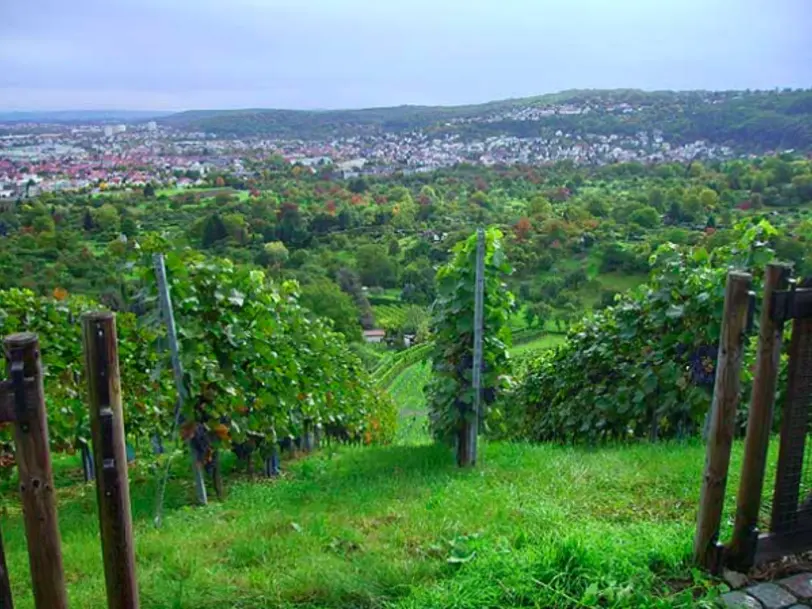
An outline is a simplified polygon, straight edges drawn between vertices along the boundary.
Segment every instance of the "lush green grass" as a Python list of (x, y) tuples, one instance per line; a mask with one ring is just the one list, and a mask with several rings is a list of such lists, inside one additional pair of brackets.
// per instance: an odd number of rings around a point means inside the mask
[[(394, 607), (414, 609), (429, 607), (696, 607), (707, 592), (705, 580), (687, 567), (704, 453), (700, 443), (648, 445), (599, 449), (484, 443), (476, 470), (458, 471), (449, 450), (434, 445), (340, 448), (288, 465), (285, 480), (265, 482), (230, 477), (226, 500), (203, 508), (180, 507), (191, 495), (189, 486), (175, 479), (170, 482), (169, 507), (162, 530), (154, 530), (151, 521), (154, 486), (146, 473), (134, 472), (133, 489), (138, 569), (142, 607), (202, 609), (280, 607)], [(65, 565), (71, 608), (97, 608), (105, 606), (93, 487), (61, 478), (58, 490)], [(17, 608), (33, 607), (19, 509), (7, 488), (7, 513), (1, 518)]]
[(375, 318), (376, 325), (379, 327), (396, 327), (402, 325), (406, 318), (408, 306), (404, 304), (394, 304), (390, 305), (377, 305), (373, 306), (373, 311)]
[(511, 355), (520, 355), (532, 351), (537, 351), (554, 347), (562, 343), (566, 340), (566, 336), (559, 334), (546, 334), (529, 342), (513, 346), (510, 350)]
[(430, 361), (423, 361), (411, 366), (398, 376), (389, 388), (389, 392), (399, 409), (399, 422), (397, 436), (398, 441), (402, 443), (421, 443), (429, 440), (427, 429), (426, 402), (424, 388), (430, 377), (431, 371)]
[(647, 280), (647, 276), (643, 274), (628, 274), (614, 272), (597, 275), (596, 279), (602, 284), (603, 288), (623, 292), (636, 287)]
[[(430, 362), (419, 362), (402, 372), (388, 389), (400, 408), (400, 428), (395, 446), (325, 448), (317, 455), (287, 463), (281, 481), (250, 480), (238, 471), (229, 473), (226, 499), (203, 508), (190, 507), (193, 493), (186, 475), (186, 459), (177, 459), (169, 485), (163, 529), (152, 527), (155, 491), (155, 473), (142, 464), (131, 471), (139, 582), (142, 608), (196, 609), (290, 607), (304, 608), (545, 607), (709, 607), (722, 589), (690, 566), (689, 559), (705, 448), (698, 441), (595, 448), (482, 442), (476, 471), (457, 470), (450, 449), (429, 444), (423, 388), (430, 375)], [(56, 464), (64, 556), (71, 607), (104, 607), (104, 585), (98, 539), (94, 488), (79, 481), (76, 459), (59, 459)], [(2, 525), (17, 608), (33, 608), (19, 505), (13, 483), (5, 485)], [(740, 463), (741, 444), (735, 444), (724, 532), (727, 536)], [(518, 348), (541, 348), (560, 337), (546, 336)], [(231, 457), (225, 461), (226, 471), (234, 467)]]

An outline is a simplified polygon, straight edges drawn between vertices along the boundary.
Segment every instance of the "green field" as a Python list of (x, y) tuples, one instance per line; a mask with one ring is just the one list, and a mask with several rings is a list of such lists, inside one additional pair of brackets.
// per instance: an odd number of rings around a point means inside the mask
[[(150, 524), (155, 487), (147, 472), (134, 472), (133, 490), (138, 569), (142, 607), (188, 609), (291, 607), (323, 608), (530, 607), (697, 607), (708, 594), (706, 580), (688, 565), (704, 450), (698, 442), (686, 444), (644, 445), (597, 449), (483, 443), (478, 469), (466, 472), (455, 468), (450, 450), (435, 445), (340, 448), (287, 465), (284, 480), (264, 482), (231, 477), (225, 501), (202, 508), (180, 507), (192, 498), (189, 483), (175, 478), (170, 481), (169, 505), (161, 531)], [(66, 575), (71, 607), (98, 608), (105, 604), (93, 487), (67, 480), (62, 470), (58, 486)], [(3, 529), (17, 608), (33, 607), (19, 509), (8, 486)]]
[(538, 351), (554, 347), (563, 343), (566, 339), (564, 335), (558, 334), (547, 334), (528, 342), (513, 346), (510, 350), (510, 354), (514, 356), (518, 355), (522, 355), (532, 351)]
[[(240, 201), (247, 201), (251, 193), (246, 190), (238, 190), (227, 187), (193, 187), (187, 188), (173, 187), (171, 188), (164, 188), (156, 189), (155, 193), (156, 197), (161, 196), (172, 197), (183, 194), (200, 194), (204, 195), (209, 192), (221, 192), (228, 191), (231, 195), (236, 197)], [(125, 194), (127, 190), (108, 190), (103, 192), (95, 193), (93, 198), (102, 197), (108, 197)], [(133, 188), (133, 192), (141, 193), (142, 187)]]
[(163, 196), (171, 197), (183, 194), (201, 194), (205, 195), (208, 192), (217, 192), (230, 191), (231, 196), (236, 196), (238, 200), (243, 201), (248, 200), (250, 193), (246, 190), (238, 190), (226, 187), (203, 187), (181, 188), (175, 187), (173, 188), (165, 188), (156, 190), (156, 196)]
[(397, 327), (403, 324), (406, 319), (408, 305), (398, 304), (387, 305), (377, 305), (373, 306), (373, 310), (377, 327)]
[(419, 443), (428, 441), (426, 407), (426, 401), (424, 393), (424, 387), (429, 380), (431, 371), (430, 362), (424, 361), (409, 367), (395, 379), (388, 391), (398, 406), (399, 410), (398, 430), (397, 437), (400, 443)]

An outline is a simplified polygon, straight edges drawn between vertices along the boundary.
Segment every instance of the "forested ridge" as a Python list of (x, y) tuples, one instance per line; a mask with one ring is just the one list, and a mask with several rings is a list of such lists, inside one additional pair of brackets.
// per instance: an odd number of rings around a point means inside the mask
[[(807, 149), (812, 145), (812, 94), (809, 90), (648, 92), (637, 90), (574, 90), (550, 95), (465, 106), (408, 106), (353, 110), (300, 111), (264, 109), (188, 111), (161, 119), (165, 124), (189, 130), (241, 136), (261, 136), (295, 139), (319, 139), (421, 130), (437, 135), (453, 134), (468, 138), (508, 135), (523, 137), (549, 136), (559, 130), (575, 135), (631, 135), (641, 131), (660, 131), (668, 142), (679, 144), (699, 140), (755, 151), (792, 148)], [(553, 113), (529, 119), (517, 112), (549, 108)], [(589, 108), (588, 113), (569, 114), (563, 107)]]

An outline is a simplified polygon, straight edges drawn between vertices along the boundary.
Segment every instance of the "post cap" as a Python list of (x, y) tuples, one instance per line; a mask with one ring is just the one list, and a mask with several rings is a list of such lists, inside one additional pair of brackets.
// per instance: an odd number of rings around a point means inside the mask
[(82, 314), (81, 318), (83, 322), (89, 322), (104, 321), (116, 318), (115, 317), (115, 313), (111, 311), (106, 311), (103, 310), (99, 311), (92, 311)]
[(21, 333), (16, 333), (6, 336), (4, 340), (4, 345), (10, 349), (18, 349), (30, 346), (35, 344), (38, 342), (38, 338), (37, 334), (30, 332), (19, 332)]

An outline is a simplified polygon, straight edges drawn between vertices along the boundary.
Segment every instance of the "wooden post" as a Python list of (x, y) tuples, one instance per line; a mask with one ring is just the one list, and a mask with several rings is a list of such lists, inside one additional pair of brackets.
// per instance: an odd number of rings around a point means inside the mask
[(7, 336), (4, 342), (8, 373), (14, 392), (17, 415), (15, 423), (15, 445), (34, 599), (35, 609), (66, 609), (67, 604), (61, 548), (50, 452), (38, 336), (29, 332)]
[(139, 605), (135, 566), (135, 558), (123, 414), (121, 394), (115, 314), (108, 312), (86, 313), (82, 318), (83, 338), (94, 463), (97, 474), (96, 481), (102, 551), (109, 609), (137, 609)]
[(741, 365), (743, 356), (744, 336), (748, 316), (749, 292), (752, 281), (751, 274), (730, 270), (727, 277), (723, 316), (711, 413), (710, 430), (706, 446), (706, 459), (700, 496), (699, 509), (694, 547), (694, 557), (697, 562), (711, 568), (716, 568), (716, 543), (720, 526), (731, 450), (735, 428), (735, 418), (739, 398)]
[(474, 398), (472, 406), (462, 405), (460, 414), (462, 419), (458, 435), (457, 452), (457, 462), (460, 467), (472, 466), (476, 464), (477, 458), (477, 445), (479, 426), (479, 422), (482, 416), (481, 409), (481, 379), (483, 355), (484, 280), (485, 237), (483, 229), (479, 228), (477, 232), (477, 241), (474, 294), (475, 299), (474, 307), (472, 381)]
[(5, 555), (4, 547), (2, 539), (2, 535), (0, 535), (0, 609), (13, 609), (13, 603), (9, 578)]
[(771, 430), (780, 359), (784, 324), (782, 320), (776, 321), (771, 311), (774, 292), (785, 288), (791, 270), (790, 266), (771, 262), (766, 269), (763, 294), (756, 368), (749, 412), (740, 485), (738, 491), (736, 516), (732, 539), (728, 551), (731, 564), (746, 571), (752, 566), (757, 540), (756, 528), (761, 502), (766, 461)]
[(798, 533), (802, 527), (798, 523), (801, 507), (799, 503), (801, 499), (800, 493), (804, 472), (807, 432), (809, 421), (809, 374), (812, 369), (810, 358), (812, 351), (812, 317), (793, 317), (791, 338), (789, 348), (788, 378), (785, 402), (782, 409), (782, 421), (772, 505), (770, 532), (786, 534)]

